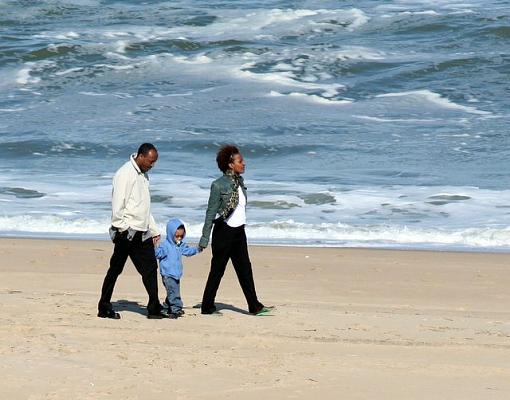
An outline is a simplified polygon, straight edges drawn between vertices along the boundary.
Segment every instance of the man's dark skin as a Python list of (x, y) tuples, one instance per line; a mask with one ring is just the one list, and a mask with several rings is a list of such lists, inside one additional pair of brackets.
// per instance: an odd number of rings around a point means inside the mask
[(135, 161), (138, 166), (143, 173), (145, 173), (149, 171), (155, 164), (158, 159), (158, 152), (155, 150), (149, 150), (147, 154), (148, 155), (139, 154), (135, 157)]
[[(134, 159), (140, 170), (144, 173), (148, 172), (155, 164), (158, 159), (158, 152), (155, 150), (149, 150), (147, 155), (139, 154)], [(153, 237), (153, 242), (155, 246), (159, 243), (161, 236), (159, 235)]]

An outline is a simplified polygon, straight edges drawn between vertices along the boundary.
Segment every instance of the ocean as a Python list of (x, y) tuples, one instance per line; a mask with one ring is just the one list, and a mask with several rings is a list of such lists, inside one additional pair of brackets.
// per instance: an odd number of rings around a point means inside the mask
[(159, 150), (159, 159), (151, 174), (153, 213), (162, 230), (170, 216), (185, 220), (190, 243), (200, 236), (211, 181), (219, 175), (214, 156), (221, 143), (237, 143), (248, 165), (244, 176), (248, 189), (248, 240), (253, 244), (401, 248), (480, 251), (510, 251), (510, 0), (472, 2), (439, 0), (361, 1), (187, 0), (175, 1), (25, 0), (0, 2), (0, 236), (94, 239), (106, 239), (110, 220), (111, 177), (142, 142), (153, 142)]

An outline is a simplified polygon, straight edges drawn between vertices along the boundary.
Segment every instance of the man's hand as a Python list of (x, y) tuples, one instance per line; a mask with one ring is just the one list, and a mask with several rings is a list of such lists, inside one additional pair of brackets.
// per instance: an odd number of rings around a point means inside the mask
[(157, 247), (159, 244), (161, 237), (161, 235), (156, 235), (158, 236), (153, 236), (152, 238), (154, 246)]

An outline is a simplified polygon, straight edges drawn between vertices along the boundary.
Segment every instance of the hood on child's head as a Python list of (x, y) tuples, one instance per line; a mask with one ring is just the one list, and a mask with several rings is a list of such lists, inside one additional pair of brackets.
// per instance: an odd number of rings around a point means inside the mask
[[(184, 226), (184, 224), (181, 220), (177, 218), (173, 218), (167, 223), (166, 232), (167, 233), (166, 240), (170, 241), (171, 243), (175, 243), (175, 239), (174, 239), (176, 231), (180, 226)], [(184, 231), (183, 240), (186, 234), (186, 230), (184, 228)]]

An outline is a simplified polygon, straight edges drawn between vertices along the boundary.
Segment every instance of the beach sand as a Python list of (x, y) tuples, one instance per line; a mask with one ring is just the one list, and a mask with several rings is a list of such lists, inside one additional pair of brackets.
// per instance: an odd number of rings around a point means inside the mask
[[(117, 283), (113, 299), (115, 308), (121, 313), (121, 321), (96, 318), (96, 304), (113, 245), (105, 241), (0, 239), (0, 394), (3, 399), (302, 399), (510, 399), (510, 254), (499, 254), (281, 247), (250, 247), (259, 298), (264, 304), (277, 306), (273, 316), (255, 317), (246, 313), (246, 305), (232, 267), (228, 267), (217, 297), (223, 316), (202, 316), (194, 306), (199, 304), (209, 267), (210, 250), (186, 260), (182, 292), (187, 314), (178, 320), (148, 320), (145, 315), (146, 294), (134, 267), (129, 262)], [(164, 299), (164, 290), (160, 285), (160, 299)]]

